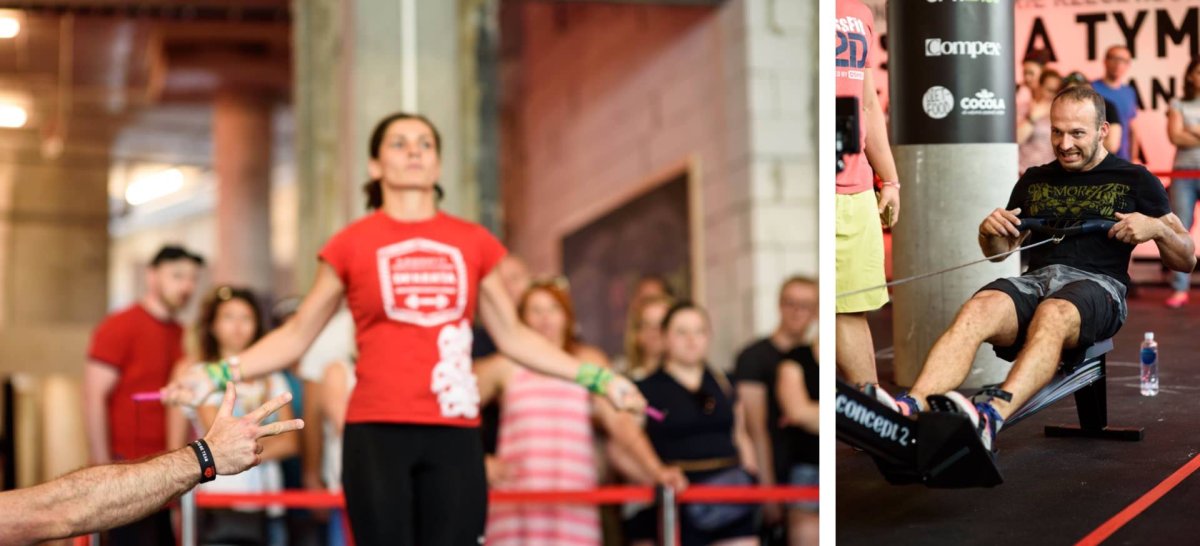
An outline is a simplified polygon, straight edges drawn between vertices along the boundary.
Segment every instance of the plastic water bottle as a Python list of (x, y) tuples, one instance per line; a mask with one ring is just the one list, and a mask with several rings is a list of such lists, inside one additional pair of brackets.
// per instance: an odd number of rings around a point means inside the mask
[(1140, 369), (1141, 373), (1140, 380), (1140, 391), (1143, 396), (1156, 396), (1159, 390), (1158, 365), (1158, 347), (1153, 332), (1146, 332), (1145, 336), (1140, 348)]

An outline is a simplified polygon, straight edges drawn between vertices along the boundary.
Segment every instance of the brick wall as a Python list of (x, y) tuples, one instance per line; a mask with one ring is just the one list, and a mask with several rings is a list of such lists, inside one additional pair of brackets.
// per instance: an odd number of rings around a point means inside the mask
[(514, 3), (504, 18), (504, 109), (502, 178), (507, 244), (539, 273), (559, 272), (561, 237), (650, 187), (673, 169), (690, 163), (699, 173), (702, 266), (697, 273), (698, 298), (708, 305), (715, 321), (714, 362), (726, 366), (738, 345), (773, 328), (778, 279), (793, 271), (815, 272), (816, 196), (800, 180), (815, 180), (815, 166), (806, 165), (815, 143), (800, 133), (816, 123), (805, 119), (816, 83), (807, 81), (794, 60), (805, 48), (776, 53), (774, 47), (796, 47), (800, 30), (779, 25), (780, 16), (796, 10), (769, 1), (735, 0), (714, 8), (603, 4)]

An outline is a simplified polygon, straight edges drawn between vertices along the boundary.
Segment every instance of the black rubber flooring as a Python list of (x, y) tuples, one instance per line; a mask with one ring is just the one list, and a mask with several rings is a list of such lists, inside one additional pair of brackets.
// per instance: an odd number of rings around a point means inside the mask
[[(1115, 349), (1108, 357), (1109, 425), (1145, 427), (1145, 439), (1137, 443), (1087, 439), (1044, 438), (1043, 425), (1076, 422), (1074, 402), (1069, 398), (1000, 433), (998, 461), (1006, 483), (992, 489), (936, 490), (917, 485), (891, 486), (884, 481), (868, 456), (839, 443), (837, 450), (837, 544), (1074, 544), (1163, 481), (1200, 452), (1200, 296), (1194, 292), (1193, 304), (1178, 311), (1165, 308), (1161, 303), (1169, 293), (1165, 287), (1141, 287), (1130, 302), (1130, 319), (1115, 338)], [(1196, 472), (1111, 536), (1104, 544), (1200, 544), (1200, 472)], [(1137, 352), (1144, 331), (1154, 331), (1160, 345), (1160, 394), (1156, 397), (1141, 397), (1138, 388)], [(888, 307), (870, 317), (877, 348), (891, 347), (891, 311)], [(890, 360), (879, 359), (882, 379), (891, 378)]]

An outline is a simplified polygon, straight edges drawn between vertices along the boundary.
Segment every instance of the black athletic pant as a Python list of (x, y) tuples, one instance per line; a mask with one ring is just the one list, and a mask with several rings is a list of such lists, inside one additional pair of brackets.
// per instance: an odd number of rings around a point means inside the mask
[(487, 487), (480, 433), (477, 428), (377, 423), (361, 423), (346, 425), (343, 449), (343, 485), (347, 508), (355, 541), (358, 546), (476, 546), (482, 543), (487, 510)]

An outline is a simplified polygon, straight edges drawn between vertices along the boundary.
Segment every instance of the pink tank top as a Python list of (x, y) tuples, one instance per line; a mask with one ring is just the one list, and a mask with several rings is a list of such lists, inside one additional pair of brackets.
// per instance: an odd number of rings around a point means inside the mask
[[(502, 398), (497, 457), (508, 466), (510, 479), (496, 486), (496, 490), (577, 490), (594, 488), (597, 483), (594, 455), (590, 394), (580, 386), (559, 379), (547, 377), (516, 367)], [(602, 536), (597, 508), (591, 505), (490, 503), (485, 542), (490, 546), (600, 545)]]

